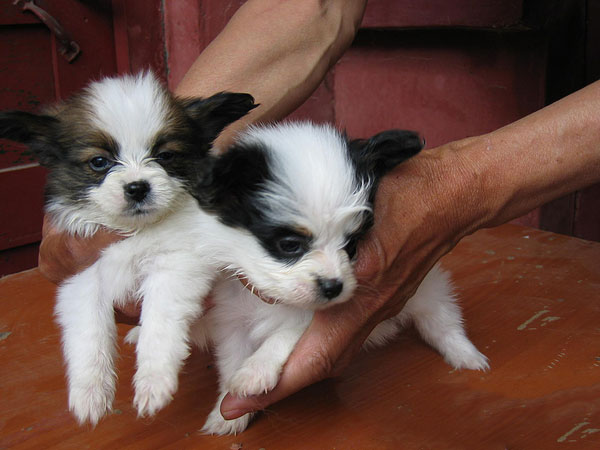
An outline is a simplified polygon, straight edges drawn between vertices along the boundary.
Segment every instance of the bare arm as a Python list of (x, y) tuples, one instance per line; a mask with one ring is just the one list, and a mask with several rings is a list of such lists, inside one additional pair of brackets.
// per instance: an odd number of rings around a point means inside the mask
[[(350, 44), (362, 17), (367, 0), (312, 0), (292, 1), (270, 0), (250, 0), (239, 9), (221, 33), (200, 55), (176, 90), (178, 96), (207, 96), (226, 90), (251, 93), (261, 105), (245, 118), (224, 132), (217, 144), (223, 146), (227, 144), (235, 131), (250, 123), (280, 119), (292, 111), (311, 95), (327, 72)], [(101, 232), (90, 239), (73, 238), (58, 232), (50, 226), (45, 226), (39, 257), (39, 270), (52, 281), (59, 282), (92, 264), (99, 255), (100, 250), (119, 238), (109, 233)]]
[(234, 132), (251, 123), (270, 121), (280, 119), (292, 112), (306, 100), (322, 81), (326, 73), (335, 63), (351, 43), (360, 23), (367, 0), (314, 0), (292, 1), (270, 0), (250, 0), (239, 9), (222, 32), (200, 55), (177, 88), (176, 93), (183, 96), (205, 96), (223, 90), (251, 93), (261, 106), (233, 125), (221, 138), (218, 143), (222, 145), (227, 143)]
[(220, 408), (225, 418), (235, 418), (249, 411), (263, 408), (319, 380), (336, 374), (356, 353), (372, 329), (381, 321), (398, 313), (416, 289), (430, 268), (463, 237), (481, 228), (499, 225), (560, 196), (600, 181), (600, 103), (600, 81), (513, 124), (488, 134), (455, 142), (424, 152), (400, 166), (382, 181), (376, 200), (374, 228), (358, 250), (357, 274), (363, 286), (368, 286), (368, 290), (359, 291), (353, 301), (317, 313), (310, 327), (298, 344), (284, 369), (280, 382), (272, 392), (260, 397), (242, 399), (227, 396)]

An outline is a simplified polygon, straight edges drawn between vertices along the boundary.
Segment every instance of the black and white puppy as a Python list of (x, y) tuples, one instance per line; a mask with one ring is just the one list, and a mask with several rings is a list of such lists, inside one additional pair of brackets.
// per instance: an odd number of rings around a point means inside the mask
[[(203, 429), (207, 434), (230, 434), (243, 431), (251, 418), (249, 414), (231, 421), (224, 420), (219, 411), (221, 400), (228, 391), (239, 396), (256, 395), (273, 389), (278, 382), (282, 367), (317, 310), (349, 300), (357, 287), (352, 265), (357, 243), (372, 223), (372, 203), (379, 180), (388, 170), (422, 150), (422, 141), (416, 133), (398, 130), (385, 131), (365, 140), (349, 140), (331, 126), (306, 123), (285, 123), (277, 125), (251, 128), (215, 163), (212, 181), (198, 197), (203, 210), (216, 217), (219, 223), (206, 224), (203, 229), (211, 242), (222, 240), (223, 248), (228, 247), (230, 263), (225, 267), (232, 274), (245, 277), (262, 295), (272, 300), (273, 304), (264, 303), (234, 277), (223, 277), (215, 288), (214, 307), (192, 327), (192, 337), (199, 346), (213, 343), (220, 377), (220, 396)], [(447, 274), (435, 266), (399, 315), (378, 325), (367, 340), (366, 345), (381, 345), (393, 337), (403, 325), (413, 322), (423, 338), (443, 355), (448, 363), (457, 368), (487, 369), (487, 360), (466, 337), (461, 314)]]
[(57, 228), (70, 233), (89, 237), (102, 226), (130, 236), (108, 247), (95, 264), (64, 282), (58, 289), (56, 313), (61, 329), (69, 386), (69, 406), (79, 421), (95, 424), (111, 407), (114, 396), (116, 376), (114, 366), (116, 328), (113, 307), (128, 301), (142, 301), (141, 329), (137, 346), (137, 371), (135, 375), (135, 404), (140, 415), (151, 415), (168, 403), (176, 390), (178, 372), (188, 353), (188, 326), (202, 311), (202, 301), (212, 285), (215, 269), (204, 256), (204, 247), (195, 245), (204, 238), (195, 221), (199, 211), (197, 201), (189, 194), (210, 180), (213, 157), (209, 155), (210, 146), (221, 130), (256, 106), (249, 94), (221, 93), (205, 99), (176, 99), (149, 73), (139, 75), (104, 79), (93, 83), (80, 94), (42, 115), (15, 111), (0, 113), (0, 136), (26, 143), (41, 163), (49, 168), (46, 209)]

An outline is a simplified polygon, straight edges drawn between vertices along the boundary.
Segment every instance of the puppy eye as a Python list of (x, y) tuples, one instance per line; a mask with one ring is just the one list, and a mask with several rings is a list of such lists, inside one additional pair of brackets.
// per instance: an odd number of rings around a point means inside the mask
[(156, 159), (160, 162), (168, 162), (172, 160), (175, 156), (175, 152), (166, 151), (162, 151), (164, 152), (161, 152), (156, 155)]
[(287, 256), (300, 256), (306, 252), (308, 248), (308, 244), (305, 238), (298, 236), (286, 236), (279, 239), (276, 243), (277, 248), (279, 252)]
[(89, 161), (89, 165), (91, 169), (97, 172), (104, 172), (111, 168), (114, 164), (114, 162), (105, 157), (100, 156), (96, 156)]

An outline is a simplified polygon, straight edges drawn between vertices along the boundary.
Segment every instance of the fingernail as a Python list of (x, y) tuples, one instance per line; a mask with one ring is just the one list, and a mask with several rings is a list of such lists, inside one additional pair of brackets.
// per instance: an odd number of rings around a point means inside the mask
[(230, 420), (238, 418), (250, 412), (250, 410), (238, 409), (232, 409), (234, 410), (222, 411), (221, 412), (222, 415), (225, 420)]

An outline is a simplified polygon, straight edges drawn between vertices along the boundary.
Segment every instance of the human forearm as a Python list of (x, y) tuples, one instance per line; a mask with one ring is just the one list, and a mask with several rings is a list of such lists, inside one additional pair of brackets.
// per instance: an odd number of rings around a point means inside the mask
[(267, 0), (250, 0), (239, 9), (218, 37), (202, 52), (175, 91), (180, 96), (204, 96), (225, 90), (251, 93), (261, 106), (230, 128), (218, 142), (220, 146), (226, 144), (232, 133), (249, 123), (281, 119), (300, 105), (314, 90), (322, 80), (327, 71), (350, 44), (362, 17), (367, 0), (289, 1)]
[(595, 83), (537, 112), (492, 133), (467, 141), (462, 158), (466, 161), (466, 166), (474, 168), (471, 176), (479, 178), (474, 184), (486, 198), (479, 199), (480, 203), (487, 205), (478, 226), (488, 227), (502, 224), (552, 200), (600, 181), (600, 89), (600, 83)]

